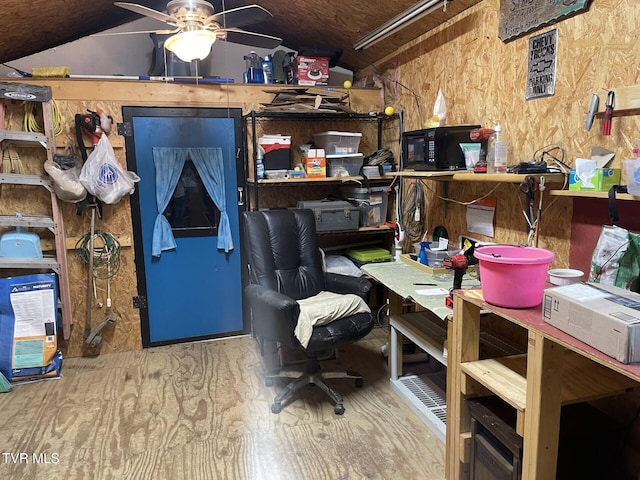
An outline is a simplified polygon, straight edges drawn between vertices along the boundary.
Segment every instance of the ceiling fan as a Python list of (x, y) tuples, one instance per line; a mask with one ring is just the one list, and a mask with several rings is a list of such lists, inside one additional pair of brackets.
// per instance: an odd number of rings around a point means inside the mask
[(214, 13), (214, 7), (209, 2), (202, 0), (172, 0), (167, 3), (166, 14), (142, 5), (125, 2), (114, 2), (114, 5), (157, 20), (170, 25), (174, 29), (131, 32), (122, 32), (105, 35), (152, 33), (163, 35), (170, 34), (175, 34), (164, 41), (165, 48), (173, 52), (183, 61), (203, 60), (208, 55), (215, 40), (223, 40), (244, 45), (270, 49), (276, 48), (281, 43), (282, 39), (277, 37), (243, 30), (239, 28), (273, 18), (271, 13), (259, 5), (249, 5)]

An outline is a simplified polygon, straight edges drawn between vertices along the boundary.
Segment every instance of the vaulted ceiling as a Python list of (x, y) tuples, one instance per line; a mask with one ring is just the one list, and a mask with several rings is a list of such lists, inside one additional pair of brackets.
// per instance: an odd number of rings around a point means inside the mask
[[(404, 44), (431, 29), (481, 0), (449, 0), (446, 14), (440, 9), (410, 25), (400, 32), (364, 50), (357, 51), (352, 48), (356, 41), (414, 4), (413, 0), (212, 0), (216, 12), (251, 4), (258, 4), (272, 13), (273, 19), (243, 29), (281, 37), (286, 48), (298, 50), (302, 47), (325, 47), (340, 48), (344, 51), (337, 65), (351, 70), (357, 71), (382, 58)], [(115, 6), (113, 0), (2, 0), (0, 5), (5, 27), (0, 34), (0, 63), (6, 63), (33, 54), (142, 18), (139, 14)], [(127, 0), (164, 12), (168, 0)], [(159, 28), (170, 28), (163, 24), (158, 22)]]

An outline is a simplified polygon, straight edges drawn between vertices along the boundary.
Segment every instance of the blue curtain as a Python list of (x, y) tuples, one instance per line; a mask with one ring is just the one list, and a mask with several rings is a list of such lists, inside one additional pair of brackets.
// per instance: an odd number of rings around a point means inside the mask
[(188, 148), (191, 158), (199, 174), (207, 191), (213, 200), (220, 212), (220, 223), (218, 229), (218, 237), (217, 248), (228, 253), (234, 248), (231, 234), (231, 230), (226, 208), (224, 174), (224, 167), (222, 149), (218, 147), (208, 147), (206, 148)]
[(152, 256), (160, 258), (162, 251), (175, 249), (176, 245), (170, 224), (163, 213), (167, 207), (175, 189), (187, 157), (188, 152), (188, 148), (160, 147), (153, 147), (153, 156), (156, 175), (156, 199), (158, 211), (154, 226), (152, 245)]

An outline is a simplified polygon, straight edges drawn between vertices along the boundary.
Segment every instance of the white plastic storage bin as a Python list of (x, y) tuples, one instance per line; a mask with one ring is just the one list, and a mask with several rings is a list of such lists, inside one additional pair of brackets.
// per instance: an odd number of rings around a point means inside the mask
[(313, 134), (314, 141), (319, 147), (325, 149), (326, 155), (345, 155), (358, 153), (359, 146), (362, 135), (362, 133), (352, 132), (329, 131)]
[(326, 155), (327, 167), (327, 176), (332, 177), (356, 176), (360, 174), (360, 170), (364, 161), (364, 155), (360, 153), (344, 155)]
[(368, 188), (352, 187), (342, 187), (342, 196), (349, 201), (358, 205), (360, 212), (360, 227), (372, 227), (381, 225), (385, 223), (387, 218), (388, 194), (386, 187), (372, 187)]

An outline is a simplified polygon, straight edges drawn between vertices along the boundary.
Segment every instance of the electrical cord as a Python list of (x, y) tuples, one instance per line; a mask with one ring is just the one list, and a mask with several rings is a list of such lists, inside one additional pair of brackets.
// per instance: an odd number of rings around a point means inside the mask
[(387, 311), (389, 306), (386, 302), (378, 309), (375, 318), (374, 327), (379, 328), (383, 328), (387, 327), (387, 322), (385, 321), (387, 317)]
[[(24, 108), (23, 127), (26, 132), (44, 132), (44, 127), (39, 125), (35, 116), (35, 105), (37, 102), (26, 101)], [(54, 132), (56, 136), (64, 134), (64, 118), (61, 113), (55, 100), (52, 97), (51, 101)]]
[(426, 225), (427, 212), (424, 203), (424, 188), (421, 181), (416, 181), (410, 183), (402, 200), (402, 223), (406, 234), (412, 239), (421, 238), (424, 229)]
[[(117, 274), (119, 270), (121, 262), (121, 247), (117, 239), (112, 235), (106, 232), (99, 230), (95, 230), (93, 256), (93, 261), (94, 277), (100, 279), (107, 279), (111, 278)], [(91, 237), (90, 232), (81, 237), (76, 244), (75, 248), (78, 255), (85, 264), (89, 264), (89, 258), (91, 254), (89, 248)]]
[[(532, 163), (540, 163), (545, 162), (549, 165), (554, 163), (556, 167), (549, 167), (549, 173), (562, 173), (568, 176), (571, 167), (565, 163), (565, 150), (561, 145), (555, 144), (549, 144), (542, 147), (535, 151), (532, 158)], [(559, 152), (559, 156), (553, 155), (555, 151)]]
[[(483, 200), (488, 197), (498, 188), (502, 185), (502, 181), (493, 187), (489, 192), (482, 196), (469, 201), (464, 202), (448, 198), (443, 197), (437, 193), (434, 189), (431, 188), (427, 185), (425, 185), (426, 189), (433, 193), (439, 199), (447, 202), (465, 206), (473, 205)], [(422, 180), (419, 181), (422, 182)]]

